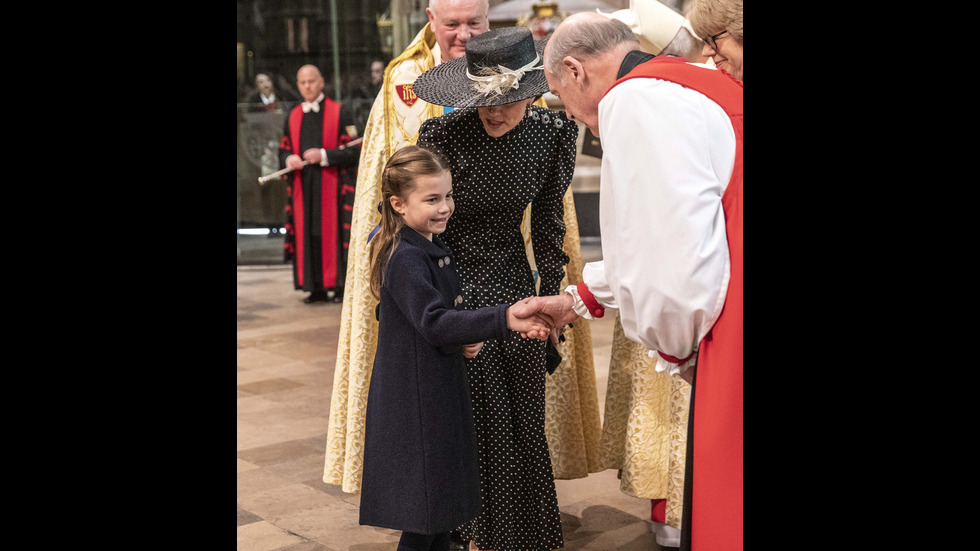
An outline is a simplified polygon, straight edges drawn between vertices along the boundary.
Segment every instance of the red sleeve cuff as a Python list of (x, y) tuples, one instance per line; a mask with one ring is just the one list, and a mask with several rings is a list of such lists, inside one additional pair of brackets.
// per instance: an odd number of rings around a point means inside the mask
[(577, 289), (580, 297), (592, 316), (596, 318), (602, 318), (604, 315), (604, 309), (597, 301), (589, 290), (584, 281), (580, 281), (577, 285)]
[(666, 354), (661, 351), (658, 351), (659, 356), (670, 363), (678, 364), (682, 364), (690, 359), (693, 355), (693, 353), (687, 357), (682, 359), (677, 358)]

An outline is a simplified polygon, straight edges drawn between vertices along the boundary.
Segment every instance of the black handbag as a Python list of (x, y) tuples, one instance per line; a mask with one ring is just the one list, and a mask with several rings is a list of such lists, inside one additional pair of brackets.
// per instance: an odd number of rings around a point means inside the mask
[[(548, 339), (548, 344), (544, 348), (545, 365), (548, 369), (548, 375), (552, 375), (555, 371), (561, 363), (561, 354), (558, 353), (558, 349), (552, 344), (551, 339)], [(565, 342), (565, 335), (558, 335), (558, 342)], [(575, 326), (569, 323), (568, 328), (570, 329)]]
[[(562, 362), (562, 357), (549, 337), (547, 341), (546, 350), (546, 366), (548, 374), (551, 375)], [(566, 337), (562, 333), (559, 337), (559, 342), (564, 342)], [(566, 327), (571, 328), (574, 327), (570, 322)]]
[(546, 365), (549, 376), (552, 374), (562, 361), (562, 357), (555, 346), (549, 338), (546, 347)]

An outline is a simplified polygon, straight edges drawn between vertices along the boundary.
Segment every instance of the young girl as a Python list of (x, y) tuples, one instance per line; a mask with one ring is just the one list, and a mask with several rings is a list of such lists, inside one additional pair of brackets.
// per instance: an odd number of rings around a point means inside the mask
[(484, 339), (506, 339), (512, 330), (544, 341), (551, 330), (543, 319), (521, 320), (512, 315), (508, 304), (463, 311), (461, 286), (452, 253), (438, 235), (443, 232), (454, 209), (451, 174), (445, 161), (427, 149), (407, 145), (393, 154), (382, 173), (382, 222), (370, 245), (371, 291), (378, 300), (378, 343), (367, 401), (359, 523), (403, 531), (397, 550), (449, 550), (451, 530), (477, 516), (481, 501), (476, 442), (464, 355), (475, 356)]

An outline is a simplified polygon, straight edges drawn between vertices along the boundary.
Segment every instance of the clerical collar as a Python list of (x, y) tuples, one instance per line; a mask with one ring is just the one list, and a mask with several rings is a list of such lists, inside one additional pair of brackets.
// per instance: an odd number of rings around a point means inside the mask
[(650, 60), (657, 56), (638, 50), (633, 50), (626, 55), (617, 74), (617, 80), (623, 77), (640, 64)]
[(273, 103), (275, 100), (275, 95), (274, 93), (267, 97), (268, 96), (262, 95), (260, 92), (260, 98), (263, 103), (267, 105)]

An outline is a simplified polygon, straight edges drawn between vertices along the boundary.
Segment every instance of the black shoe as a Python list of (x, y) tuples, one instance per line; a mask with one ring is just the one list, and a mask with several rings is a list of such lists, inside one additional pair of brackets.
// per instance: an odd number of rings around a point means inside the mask
[(450, 534), (451, 539), (450, 542), (450, 551), (468, 551), (469, 546), (468, 541), (463, 540), (459, 532), (454, 530)]
[(328, 299), (326, 292), (321, 290), (322, 291), (316, 291), (311, 293), (304, 301), (305, 303), (310, 304), (319, 301), (327, 301)]

